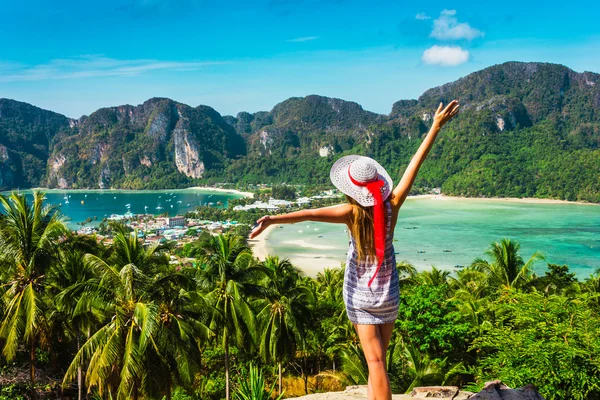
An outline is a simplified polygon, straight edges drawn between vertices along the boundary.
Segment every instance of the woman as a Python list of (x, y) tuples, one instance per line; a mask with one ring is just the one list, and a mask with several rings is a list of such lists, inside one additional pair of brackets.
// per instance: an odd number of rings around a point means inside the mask
[(385, 357), (398, 311), (399, 297), (399, 286), (393, 244), (393, 235), (398, 213), (412, 186), (418, 171), (442, 126), (458, 113), (459, 104), (455, 99), (444, 108), (441, 102), (436, 112), (431, 129), (408, 166), (399, 184), (392, 191), (392, 180), (383, 167), (369, 157), (353, 156), (342, 157), (332, 167), (330, 177), (334, 185), (347, 196), (348, 204), (316, 209), (304, 210), (281, 215), (263, 217), (257, 221), (257, 227), (250, 233), (250, 238), (257, 237), (268, 225), (312, 221), (346, 224), (351, 235), (344, 280), (343, 295), (348, 317), (352, 321), (357, 332), (368, 364), (368, 400), (391, 400), (390, 384), (386, 369)]

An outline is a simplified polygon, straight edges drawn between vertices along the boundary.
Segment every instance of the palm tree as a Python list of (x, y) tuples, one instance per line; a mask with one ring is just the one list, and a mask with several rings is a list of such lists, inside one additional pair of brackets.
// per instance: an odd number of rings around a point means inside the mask
[(469, 266), (461, 270), (457, 271), (456, 277), (450, 277), (449, 279), (452, 296), (450, 300), (454, 301), (459, 311), (472, 325), (478, 329), (480, 333), (489, 322), (485, 320), (483, 313), (488, 309), (487, 304), (488, 300), (487, 295), (489, 290), (488, 283), (488, 275), (480, 267), (474, 266)]
[(428, 285), (435, 286), (441, 286), (447, 284), (448, 280), (450, 276), (450, 271), (437, 269), (435, 266), (432, 266), (431, 270), (427, 271), (422, 271), (419, 275), (418, 273), (418, 278), (424, 283)]
[(264, 294), (265, 290), (256, 283), (264, 276), (263, 268), (256, 264), (251, 252), (241, 237), (235, 235), (227, 234), (226, 235), (210, 236), (197, 244), (197, 252), (199, 256), (201, 267), (196, 278), (200, 289), (205, 292), (207, 301), (220, 313), (212, 321), (211, 328), (220, 334), (225, 357), (226, 399), (230, 399), (229, 343), (234, 338), (236, 343), (241, 349), (246, 344), (256, 343), (257, 334), (255, 316), (248, 300), (254, 295)]
[(580, 286), (584, 292), (588, 292), (590, 295), (590, 302), (596, 306), (596, 307), (600, 307), (600, 267), (595, 272), (595, 273), (589, 276), (585, 281), (580, 284)]
[[(93, 272), (84, 261), (85, 254), (89, 252), (98, 255), (105, 251), (105, 247), (98, 243), (95, 236), (87, 235), (78, 235), (70, 231), (60, 245), (60, 260), (48, 273), (46, 284), (48, 294), (52, 300), (47, 313), (47, 317), (52, 335), (51, 345), (57, 343), (61, 344), (70, 341), (75, 341), (77, 351), (79, 351), (84, 336), (88, 337), (100, 322), (97, 315), (89, 312), (90, 305), (78, 302), (86, 294), (87, 282), (94, 277)], [(83, 384), (83, 366), (79, 366), (77, 380), (78, 394), (78, 400), (82, 399), (85, 393), (85, 388)], [(52, 356), (58, 352), (50, 351)]]
[(315, 299), (310, 289), (299, 284), (300, 280), (300, 271), (296, 268), (286, 259), (281, 260), (276, 256), (268, 256), (262, 264), (266, 275), (266, 298), (259, 303), (258, 319), (261, 323), (260, 352), (265, 362), (274, 359), (278, 365), (278, 393), (282, 394), (282, 361), (293, 357), (304, 335), (304, 325), (309, 317)]
[(323, 271), (318, 273), (316, 278), (317, 286), (317, 291), (320, 299), (343, 305), (343, 300), (342, 296), (345, 267), (342, 263), (342, 268), (325, 268)]
[(89, 390), (94, 386), (101, 395), (105, 391), (119, 399), (136, 399), (140, 396), (161, 397), (165, 395), (170, 400), (173, 375), (180, 382), (189, 383), (191, 374), (198, 370), (200, 359), (196, 338), (208, 330), (202, 323), (202, 314), (206, 309), (201, 297), (197, 296), (189, 279), (173, 270), (164, 254), (164, 248), (157, 245), (145, 249), (135, 235), (128, 232), (124, 226), (116, 224), (112, 252), (106, 261), (90, 253), (84, 256), (84, 263), (94, 271), (94, 277), (83, 284), (85, 291), (77, 302), (76, 308), (91, 307), (90, 312), (101, 316), (102, 325), (81, 347), (70, 364), (63, 380), (63, 386), (73, 380), (79, 367), (89, 362), (86, 374), (86, 384)]
[(0, 220), (0, 264), (7, 266), (3, 274), (7, 279), (6, 289), (2, 297), (3, 307), (2, 321), (0, 325), (0, 336), (4, 341), (2, 352), (8, 361), (14, 359), (20, 343), (24, 344), (30, 353), (30, 377), (32, 388), (32, 398), (37, 398), (35, 387), (35, 373), (36, 347), (45, 345), (48, 334), (48, 323), (46, 319), (47, 300), (44, 295), (44, 283), (48, 270), (58, 259), (58, 248), (56, 244), (66, 233), (66, 229), (55, 207), (43, 205), (44, 194), (37, 191), (33, 193), (33, 201), (29, 203), (24, 195), (13, 193), (7, 197), (0, 195), (0, 201), (4, 216)]
[(414, 378), (405, 393), (410, 393), (415, 387), (428, 384), (441, 385), (446, 385), (447, 381), (451, 379), (464, 370), (464, 364), (460, 362), (447, 367), (447, 358), (440, 360), (431, 359), (428, 354), (422, 353), (416, 345), (409, 343), (403, 343), (403, 353), (408, 373)]
[(413, 265), (406, 261), (401, 261), (396, 264), (397, 269), (399, 277), (399, 283), (401, 288), (414, 283), (416, 278), (418, 274), (416, 269)]
[(496, 287), (502, 286), (508, 288), (523, 288), (532, 278), (532, 266), (535, 261), (544, 259), (543, 255), (536, 251), (526, 263), (519, 254), (520, 244), (509, 239), (502, 239), (501, 241), (492, 243), (490, 247), (485, 253), (492, 259), (491, 263), (486, 260), (479, 258), (473, 261), (472, 266), (479, 268), (489, 274), (489, 286)]
[(432, 381), (438, 381), (440, 384), (444, 376), (440, 365), (436, 361), (431, 359), (429, 355), (421, 353), (416, 345), (410, 344), (405, 344), (404, 349), (404, 354), (407, 364), (409, 374), (413, 376), (413, 380), (409, 386), (405, 393), (410, 393), (416, 386), (420, 386), (428, 383)]
[(340, 351), (341, 367), (342, 373), (340, 374), (343, 379), (344, 380), (352, 385), (366, 385), (368, 382), (368, 365), (363, 351), (358, 343), (351, 343)]
[[(70, 248), (61, 250), (61, 262), (59, 268), (53, 268), (48, 278), (48, 290), (52, 295), (55, 301), (48, 313), (48, 321), (55, 336), (64, 336), (75, 340), (78, 352), (80, 348), (84, 330), (91, 331), (95, 324), (99, 322), (93, 313), (88, 312), (87, 307), (76, 307), (84, 293), (86, 282), (93, 277), (91, 269), (84, 263), (84, 253)], [(77, 373), (78, 400), (82, 399), (84, 395), (83, 374), (83, 366), (79, 365)]]

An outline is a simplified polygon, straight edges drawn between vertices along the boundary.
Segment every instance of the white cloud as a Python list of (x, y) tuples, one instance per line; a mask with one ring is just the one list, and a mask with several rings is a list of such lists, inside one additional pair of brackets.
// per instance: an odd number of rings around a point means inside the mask
[(472, 27), (467, 23), (459, 23), (456, 17), (456, 10), (446, 10), (446, 9), (441, 12), (439, 17), (434, 20), (433, 30), (429, 36), (441, 40), (458, 40), (462, 39), (471, 40), (484, 35), (484, 32)]
[(458, 46), (441, 46), (435, 45), (428, 49), (425, 50), (421, 58), (424, 63), (443, 66), (456, 66), (467, 62), (469, 58), (469, 51), (465, 50)]
[(287, 40), (287, 42), (303, 42), (315, 40), (319, 38), (319, 36), (308, 36), (306, 37), (300, 37), (292, 39)]
[(431, 18), (430, 16), (429, 16), (425, 13), (419, 13), (414, 17), (418, 20), (427, 20)]
[(76, 79), (98, 77), (122, 77), (135, 76), (154, 71), (187, 71), (198, 70), (207, 66), (225, 64), (229, 62), (215, 62), (211, 61), (199, 62), (187, 62), (152, 60), (153, 59), (122, 60), (110, 58), (99, 55), (85, 55), (77, 57), (62, 59), (54, 59), (42, 64), (32, 65), (14, 65), (0, 64), (0, 82), (29, 81), (35, 81), (61, 79)]

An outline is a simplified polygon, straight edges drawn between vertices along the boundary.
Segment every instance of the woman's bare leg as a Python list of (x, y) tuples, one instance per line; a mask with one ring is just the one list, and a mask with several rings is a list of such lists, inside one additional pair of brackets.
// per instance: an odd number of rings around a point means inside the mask
[[(386, 369), (384, 342), (378, 325), (362, 324), (354, 324), (359, 336), (365, 357), (368, 364), (369, 373), (368, 384), (368, 396), (369, 400), (391, 400), (391, 393), (388, 375)], [(388, 333), (386, 328), (383, 333)], [(389, 342), (389, 338), (386, 340)]]

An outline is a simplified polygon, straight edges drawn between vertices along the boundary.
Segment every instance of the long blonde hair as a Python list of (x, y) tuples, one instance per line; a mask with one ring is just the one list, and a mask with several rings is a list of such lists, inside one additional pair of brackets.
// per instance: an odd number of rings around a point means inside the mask
[(346, 198), (349, 204), (353, 206), (353, 211), (351, 217), (352, 223), (350, 229), (351, 234), (356, 244), (356, 248), (359, 262), (368, 258), (374, 259), (375, 255), (374, 234), (374, 230), (373, 207), (366, 207), (361, 205), (350, 196), (346, 195)]

